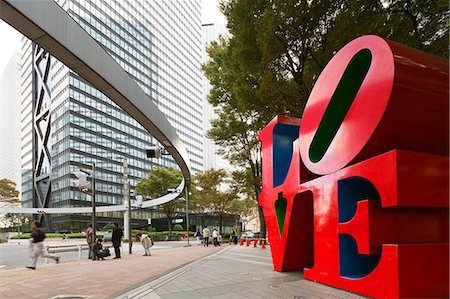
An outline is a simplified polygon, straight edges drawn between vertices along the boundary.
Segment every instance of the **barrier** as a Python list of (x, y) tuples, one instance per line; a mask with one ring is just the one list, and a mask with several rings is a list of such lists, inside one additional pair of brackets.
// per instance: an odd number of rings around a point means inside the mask
[(262, 239), (261, 248), (261, 249), (265, 249), (266, 248), (265, 244), (266, 246), (265, 242), (265, 239)]
[[(56, 253), (69, 252), (78, 251), (79, 260), (80, 259), (82, 259), (82, 251), (85, 250), (89, 250), (89, 245), (87, 244), (69, 244), (65, 245), (47, 245), (45, 250), (49, 253)], [(103, 244), (103, 248), (113, 248), (113, 244)], [(45, 262), (45, 263), (49, 263), (46, 257)]]

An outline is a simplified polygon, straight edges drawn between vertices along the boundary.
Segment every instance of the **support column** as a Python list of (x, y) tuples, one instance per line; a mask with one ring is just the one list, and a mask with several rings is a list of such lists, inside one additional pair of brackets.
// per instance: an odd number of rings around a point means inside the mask
[[(51, 127), (51, 101), (50, 88), (49, 84), (50, 80), (49, 76), (51, 63), (51, 57), (49, 53), (38, 45), (33, 43), (32, 53), (33, 83), (33, 142), (33, 184), (34, 188), (33, 201), (33, 207), (40, 208), (44, 208), (49, 206), (51, 194), (51, 153), (50, 155), (51, 143), (50, 133)], [(46, 227), (49, 231), (51, 230), (49, 217), (45, 217), (41, 214), (38, 219), (41, 223), (42, 227)]]
[(129, 219), (129, 213), (128, 209), (126, 210), (125, 210), (123, 214), (124, 216), (124, 238), (129, 240), (129, 224), (130, 226)]

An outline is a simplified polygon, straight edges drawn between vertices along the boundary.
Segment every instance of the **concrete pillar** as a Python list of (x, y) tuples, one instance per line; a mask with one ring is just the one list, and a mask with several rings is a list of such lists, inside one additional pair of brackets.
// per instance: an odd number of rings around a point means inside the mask
[(125, 210), (123, 214), (124, 216), (124, 238), (129, 240), (129, 219), (128, 212), (129, 214), (128, 210)]

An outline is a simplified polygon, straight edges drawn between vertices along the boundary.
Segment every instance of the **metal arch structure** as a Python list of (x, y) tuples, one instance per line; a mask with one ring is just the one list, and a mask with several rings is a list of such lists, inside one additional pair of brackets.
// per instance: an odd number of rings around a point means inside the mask
[[(176, 190), (182, 190), (190, 181), (190, 164), (187, 150), (175, 130), (151, 99), (105, 50), (66, 13), (61, 7), (52, 0), (40, 1), (0, 0), (0, 18), (38, 45), (49, 52), (93, 86), (107, 96), (138, 122), (161, 143), (172, 156), (181, 169), (184, 178)], [(80, 208), (6, 208), (1, 208), (2, 213), (45, 213), (49, 214), (62, 213), (91, 213), (92, 209)], [(159, 205), (177, 198), (181, 193), (172, 193), (143, 203), (143, 208)], [(122, 211), (128, 209), (123, 205), (97, 207), (99, 212), (108, 211)]]
[[(1, 207), (0, 210), (3, 213), (9, 213), (32, 214), (65, 214), (69, 213), (74, 214), (85, 214), (92, 213), (92, 208), (90, 207), (59, 208), (29, 208), (7, 207)], [(142, 206), (138, 208), (147, 208), (163, 204), (172, 200), (176, 199), (181, 193), (169, 193), (161, 197), (143, 202)], [(96, 212), (126, 211), (129, 208), (125, 205), (111, 205), (107, 206), (96, 206)], [(182, 188), (184, 185), (184, 181), (180, 184), (179, 188)]]

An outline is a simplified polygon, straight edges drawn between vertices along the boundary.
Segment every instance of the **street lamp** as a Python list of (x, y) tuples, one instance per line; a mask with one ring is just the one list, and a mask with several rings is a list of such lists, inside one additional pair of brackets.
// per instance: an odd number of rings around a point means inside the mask
[(127, 213), (128, 211), (128, 217), (124, 217), (124, 223), (126, 227), (125, 228), (126, 238), (128, 239), (129, 245), (129, 254), (132, 254), (132, 241), (131, 220), (131, 203), (129, 187), (128, 165), (127, 159), (125, 157), (123, 160), (123, 165), (124, 187), (124, 193), (123, 198), (125, 203), (126, 201), (128, 205)]
[(190, 235), (189, 234), (189, 216), (188, 199), (188, 187), (186, 183), (185, 187), (185, 191), (186, 197), (185, 195), (186, 201), (186, 218), (187, 236), (187, 247), (191, 246), (189, 242)]
[(79, 172), (74, 173), (77, 178), (75, 184), (81, 192), (91, 195), (92, 201), (91, 199), (92, 205), (92, 214), (91, 218), (93, 233), (92, 241), (91, 245), (92, 251), (96, 240), (96, 198), (95, 200), (96, 185), (95, 172), (96, 170), (95, 161), (92, 166), (92, 170), (90, 175), (92, 179), (92, 191), (93, 192), (89, 193), (88, 182), (89, 171), (83, 170)]

